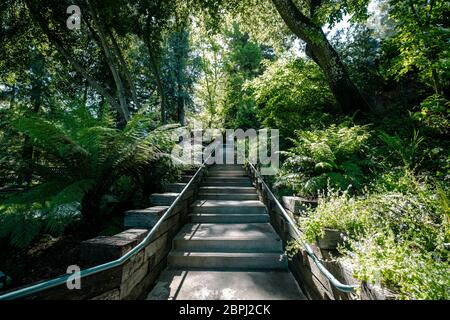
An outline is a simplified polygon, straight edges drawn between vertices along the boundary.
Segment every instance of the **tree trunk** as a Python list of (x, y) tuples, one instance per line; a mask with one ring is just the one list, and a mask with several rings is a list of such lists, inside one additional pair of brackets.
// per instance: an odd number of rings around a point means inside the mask
[(96, 7), (92, 5), (91, 1), (88, 1), (89, 6), (92, 16), (94, 22), (97, 27), (98, 31), (98, 35), (100, 39), (102, 48), (103, 48), (106, 58), (107, 63), (110, 69), (113, 76), (117, 91), (120, 105), (123, 116), (126, 121), (130, 120), (129, 119), (130, 115), (126, 100), (125, 88), (119, 73), (115, 59), (110, 49), (109, 44), (106, 38), (106, 32), (102, 22), (97, 15)]
[(328, 81), (330, 88), (344, 113), (353, 113), (357, 111), (370, 111), (369, 103), (365, 100), (358, 89), (351, 80), (346, 69), (339, 56), (327, 39), (320, 26), (315, 25), (310, 18), (304, 15), (296, 6), (292, 0), (272, 0), (278, 12), (289, 28), (295, 34), (307, 44), (307, 55), (313, 59), (323, 71)]
[(124, 75), (131, 93), (132, 98), (136, 108), (140, 110), (140, 104), (137, 95), (135, 86), (130, 73), (128, 69), (127, 65), (120, 48), (117, 42), (113, 33), (110, 29), (108, 29), (109, 35), (111, 39), (113, 44), (113, 48), (116, 55), (118, 57), (121, 69)]
[(160, 97), (161, 101), (161, 121), (164, 125), (167, 121), (166, 108), (166, 99), (163, 85), (161, 77), (159, 64), (156, 55), (155, 51), (152, 46), (150, 40), (147, 36), (146, 41), (145, 40), (149, 53), (150, 67), (156, 81), (158, 93)]

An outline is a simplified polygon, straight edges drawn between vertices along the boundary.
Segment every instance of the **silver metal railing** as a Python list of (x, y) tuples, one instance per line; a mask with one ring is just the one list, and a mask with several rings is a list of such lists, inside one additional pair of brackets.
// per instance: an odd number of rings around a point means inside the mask
[(263, 187), (268, 194), (270, 198), (274, 201), (284, 217), (288, 223), (292, 228), (296, 235), (296, 239), (295, 240), (303, 245), (308, 255), (313, 261), (318, 268), (330, 282), (330, 283), (340, 291), (348, 293), (354, 292), (357, 286), (351, 285), (343, 284), (332, 275), (321, 262), (319, 258), (316, 256), (311, 247), (308, 243), (306, 243), (301, 239), (302, 233), (298, 228), (295, 221), (291, 217), (286, 211), (272, 192), (265, 182), (258, 170), (250, 163), (248, 163), (249, 166), (258, 178), (260, 178)]

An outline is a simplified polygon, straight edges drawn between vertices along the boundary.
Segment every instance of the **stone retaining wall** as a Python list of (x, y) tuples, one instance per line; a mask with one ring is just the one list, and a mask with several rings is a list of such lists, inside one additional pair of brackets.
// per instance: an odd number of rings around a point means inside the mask
[[(45, 290), (27, 297), (27, 299), (55, 299), (59, 300), (66, 299), (118, 300), (129, 299), (142, 299), (155, 282), (161, 271), (167, 266), (167, 256), (171, 249), (173, 239), (180, 229), (188, 220), (188, 214), (189, 208), (198, 191), (198, 182), (202, 177), (202, 171), (197, 178), (196, 182), (191, 184), (184, 197), (179, 201), (170, 215), (160, 226), (147, 246), (137, 254), (120, 266), (81, 279), (81, 289), (69, 290), (65, 284)], [(149, 231), (158, 221), (168, 208), (169, 202), (164, 205), (158, 205), (145, 209), (128, 211), (125, 215), (125, 227), (129, 229), (113, 236), (101, 236), (85, 241), (81, 245), (81, 262), (85, 265), (93, 266), (115, 260), (121, 257), (142, 241)], [(155, 199), (162, 199), (166, 201), (163, 194), (159, 194)], [(168, 197), (173, 197), (173, 193), (169, 193)]]

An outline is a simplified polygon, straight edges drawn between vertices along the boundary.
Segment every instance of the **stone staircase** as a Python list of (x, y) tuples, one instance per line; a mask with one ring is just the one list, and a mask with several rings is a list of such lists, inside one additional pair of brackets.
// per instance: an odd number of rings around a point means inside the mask
[(259, 201), (257, 193), (243, 167), (239, 165), (213, 165), (208, 171), (208, 175), (200, 186), (196, 201), (192, 204), (189, 217), (190, 223), (186, 224), (174, 239), (172, 249), (168, 257), (168, 268), (163, 272), (147, 298), (152, 300), (165, 299), (252, 299), (256, 300), (269, 299), (306, 299), (288, 268), (287, 259), (283, 252), (282, 242), (269, 222), (269, 216), (263, 203)]

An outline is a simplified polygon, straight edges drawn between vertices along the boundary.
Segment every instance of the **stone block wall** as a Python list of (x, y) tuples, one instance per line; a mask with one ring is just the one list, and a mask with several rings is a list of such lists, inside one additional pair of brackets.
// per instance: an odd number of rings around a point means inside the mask
[[(161, 271), (167, 266), (167, 256), (171, 249), (173, 238), (188, 220), (189, 207), (198, 191), (198, 183), (202, 177), (202, 171), (197, 178), (196, 182), (191, 184), (185, 195), (176, 205), (171, 213), (160, 226), (147, 245), (137, 254), (121, 265), (116, 267), (81, 279), (81, 289), (69, 290), (65, 284), (45, 290), (27, 297), (27, 299), (76, 300), (86, 299), (99, 300), (113, 300), (142, 299), (155, 282)], [(105, 263), (119, 258), (131, 250), (145, 238), (149, 231), (159, 220), (169, 207), (170, 203), (166, 201), (164, 194), (159, 194), (153, 199), (163, 199), (164, 205), (157, 205), (149, 208), (129, 211), (125, 213), (124, 224), (127, 230), (112, 236), (101, 236), (85, 241), (81, 245), (81, 261), (83, 265), (93, 266)], [(173, 192), (168, 197), (173, 198)]]

